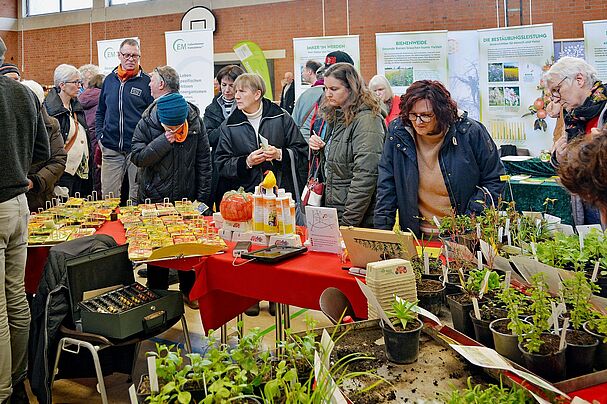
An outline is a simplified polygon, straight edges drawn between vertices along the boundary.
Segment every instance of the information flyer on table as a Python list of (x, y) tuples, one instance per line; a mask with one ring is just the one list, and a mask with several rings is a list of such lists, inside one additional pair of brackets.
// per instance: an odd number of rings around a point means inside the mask
[(180, 77), (180, 92), (186, 100), (196, 105), (202, 112), (213, 101), (214, 62), (213, 55), (213, 32), (209, 30), (190, 30), (188, 31), (181, 31), (165, 32), (167, 64), (176, 69)]
[[(120, 38), (116, 39), (104, 40), (97, 41), (98, 57), (98, 64), (101, 70), (101, 73), (107, 76), (109, 74), (120, 64), (120, 59), (119, 61), (118, 54), (120, 49), (120, 45), (126, 38)], [(139, 44), (140, 42), (139, 38), (135, 37), (134, 38)]]
[(304, 82), (302, 76), (303, 70), (307, 61), (314, 60), (324, 65), (326, 55), (335, 51), (342, 51), (347, 53), (354, 61), (356, 68), (360, 70), (360, 60), (359, 35), (348, 35), (346, 36), (336, 36), (293, 38), (294, 58), (294, 65), (295, 89), (296, 99), (304, 91), (311, 86)]
[(377, 71), (379, 75), (384, 75), (389, 81), (393, 91), (397, 95), (404, 94), (406, 90), (414, 81), (427, 79), (432, 80), (438, 80), (448, 86), (448, 45), (447, 31), (427, 31), (423, 32), (377, 33), (376, 38)]
[(603, 81), (607, 81), (607, 20), (599, 20), (595, 21), (583, 21), (584, 29), (585, 51), (586, 61), (596, 69), (598, 74), (598, 78)]
[(529, 148), (532, 154), (538, 155), (541, 150), (549, 149), (552, 143), (552, 130), (534, 130), (535, 116), (522, 117), (537, 98), (542, 97), (542, 91), (538, 88), (543, 73), (552, 64), (554, 48), (552, 23), (539, 25), (479, 30), (480, 73), (481, 119), (493, 137), (497, 144), (514, 144), (520, 147)]

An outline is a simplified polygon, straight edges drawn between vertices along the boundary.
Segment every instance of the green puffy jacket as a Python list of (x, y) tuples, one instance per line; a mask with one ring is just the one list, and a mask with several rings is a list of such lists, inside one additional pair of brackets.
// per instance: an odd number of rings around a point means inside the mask
[(339, 116), (325, 150), (325, 206), (337, 208), (340, 225), (372, 228), (378, 173), (378, 166), (387, 129), (382, 114), (373, 114), (369, 107), (363, 106), (350, 125), (345, 126), (343, 118)]

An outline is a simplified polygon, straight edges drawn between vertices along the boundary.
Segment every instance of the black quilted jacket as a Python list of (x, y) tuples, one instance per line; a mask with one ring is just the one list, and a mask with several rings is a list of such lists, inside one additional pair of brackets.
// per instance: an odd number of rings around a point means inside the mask
[(143, 114), (134, 132), (132, 146), (131, 160), (139, 168), (138, 177), (139, 186), (138, 199), (141, 204), (148, 198), (154, 203), (162, 202), (164, 198), (169, 198), (172, 202), (183, 198), (204, 202), (210, 206), (211, 174), (211, 163), (209, 141), (197, 107), (191, 103), (188, 118), (189, 131), (186, 140), (181, 143), (169, 143), (164, 134), (164, 130), (158, 118), (155, 101)]

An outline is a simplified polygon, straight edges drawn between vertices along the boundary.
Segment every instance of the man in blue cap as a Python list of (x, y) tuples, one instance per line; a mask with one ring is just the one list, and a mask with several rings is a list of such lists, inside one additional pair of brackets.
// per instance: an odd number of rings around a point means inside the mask
[[(172, 202), (186, 198), (191, 201), (195, 200), (209, 204), (212, 176), (209, 141), (198, 108), (185, 100), (179, 92), (179, 76), (171, 66), (161, 66), (152, 71), (150, 85), (151, 93), (156, 99), (142, 115), (133, 135), (131, 160), (139, 169), (139, 179), (138, 202), (143, 203), (147, 198), (153, 203), (161, 203), (166, 197)], [(168, 289), (168, 269), (148, 265), (148, 286), (152, 289)], [(189, 293), (193, 285), (195, 277), (193, 271), (178, 271), (180, 286), (186, 304), (192, 308), (197, 308), (197, 302), (189, 301)]]

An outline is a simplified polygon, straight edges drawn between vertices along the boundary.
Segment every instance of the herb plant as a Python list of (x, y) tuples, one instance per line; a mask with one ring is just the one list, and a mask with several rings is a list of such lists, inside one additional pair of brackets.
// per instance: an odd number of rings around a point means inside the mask
[(404, 329), (406, 329), (407, 323), (416, 319), (416, 314), (413, 310), (417, 305), (418, 301), (416, 300), (413, 302), (408, 302), (395, 295), (392, 303), (391, 304), (392, 308), (391, 312), (387, 313), (388, 315), (397, 319), (397, 324), (400, 323)]
[(562, 283), (562, 287), (560, 293), (563, 301), (571, 307), (569, 311), (571, 323), (574, 329), (580, 330), (583, 323), (594, 317), (593, 309), (590, 302), (592, 295), (600, 289), (596, 284), (590, 282), (584, 272), (579, 271), (574, 273), (573, 277), (566, 279)]

